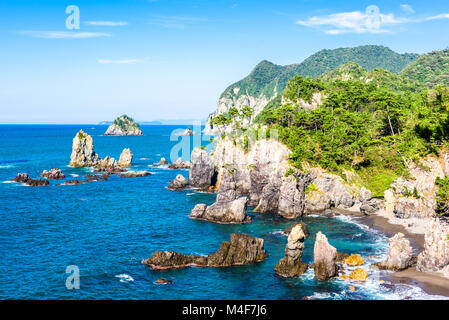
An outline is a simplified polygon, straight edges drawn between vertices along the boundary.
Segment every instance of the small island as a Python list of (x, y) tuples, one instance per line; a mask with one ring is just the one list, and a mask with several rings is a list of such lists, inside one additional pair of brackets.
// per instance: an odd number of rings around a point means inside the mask
[(104, 134), (104, 136), (143, 136), (143, 134), (138, 123), (136, 122), (130, 117), (126, 115), (122, 115), (114, 120), (114, 122), (109, 126), (107, 130)]

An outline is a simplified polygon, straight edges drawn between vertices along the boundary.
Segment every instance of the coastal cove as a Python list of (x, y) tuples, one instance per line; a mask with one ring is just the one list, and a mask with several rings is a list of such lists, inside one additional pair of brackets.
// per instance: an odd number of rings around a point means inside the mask
[[(187, 179), (189, 172), (185, 169), (170, 170), (165, 166), (153, 166), (163, 157), (170, 159), (170, 150), (179, 141), (170, 141), (170, 134), (175, 129), (186, 129), (179, 126), (141, 126), (144, 136), (112, 137), (102, 136), (108, 126), (101, 125), (0, 125), (3, 152), (0, 159), (0, 210), (2, 217), (0, 222), (1, 266), (4, 271), (0, 276), (1, 298), (6, 299), (429, 299), (449, 296), (448, 292), (419, 282), (396, 279), (401, 273), (370, 270), (369, 264), (385, 260), (388, 250), (388, 237), (400, 231), (410, 238), (415, 251), (423, 245), (422, 236), (416, 236), (373, 215), (368, 217), (339, 212), (330, 217), (318, 213), (290, 220), (271, 213), (257, 213), (249, 206), (247, 213), (253, 222), (247, 224), (225, 225), (190, 219), (188, 214), (199, 202), (209, 206), (215, 202), (215, 194), (189, 189), (174, 191), (166, 189), (179, 173)], [(281, 231), (299, 221), (305, 222), (310, 233), (306, 240), (302, 259), (310, 265), (313, 261), (313, 247), (316, 234), (321, 231), (341, 253), (359, 253), (365, 260), (369, 277), (365, 284), (334, 278), (326, 282), (315, 281), (312, 268), (299, 278), (283, 278), (275, 275), (273, 268), (283, 256), (287, 238)], [(30, 187), (9, 181), (20, 172), (26, 172), (37, 179), (42, 171), (57, 167), (66, 175), (66, 179), (78, 179), (91, 172), (91, 168), (68, 168), (73, 137), (81, 129), (93, 137), (96, 151), (102, 159), (107, 155), (117, 158), (124, 148), (130, 148), (134, 156), (131, 171), (146, 170), (152, 172), (150, 176), (128, 179), (112, 176), (106, 181), (90, 182), (82, 185)], [(264, 261), (256, 264), (223, 268), (192, 268), (156, 271), (140, 263), (157, 250), (171, 250), (201, 256), (214, 252), (233, 233), (244, 233), (264, 239), (264, 246), (269, 255)], [(80, 290), (69, 290), (65, 287), (66, 269), (71, 264), (80, 268)], [(170, 284), (157, 284), (159, 278), (170, 280)], [(357, 291), (349, 290), (351, 284)]]

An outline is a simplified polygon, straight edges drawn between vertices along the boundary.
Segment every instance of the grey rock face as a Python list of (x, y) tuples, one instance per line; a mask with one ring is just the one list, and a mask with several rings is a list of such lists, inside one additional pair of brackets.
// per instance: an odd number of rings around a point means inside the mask
[(274, 269), (276, 274), (285, 277), (293, 277), (298, 276), (304, 273), (308, 268), (307, 264), (302, 262), (302, 254), (304, 249), (304, 245), (305, 235), (302, 229), (301, 225), (296, 225), (292, 230), (289, 235), (287, 244), (285, 250), (285, 257), (281, 259)]
[(370, 215), (376, 212), (381, 209), (381, 207), (382, 201), (378, 199), (372, 199), (363, 203), (362, 204), (360, 208), (360, 212), (366, 215)]
[(168, 187), (168, 189), (173, 190), (180, 190), (186, 188), (187, 184), (187, 181), (184, 176), (183, 176), (179, 174), (179, 175), (176, 176), (175, 180), (172, 181)]
[(236, 189), (236, 185), (235, 178), (234, 174), (232, 170), (223, 170), (221, 176), (219, 188), (217, 194), (216, 201), (219, 202), (231, 201), (235, 199), (237, 194)]
[(417, 262), (417, 269), (420, 271), (439, 271), (449, 265), (449, 225), (445, 222), (435, 219), (429, 229), (425, 236), (424, 250), (419, 254)]
[(215, 173), (215, 167), (212, 159), (206, 151), (200, 148), (196, 148), (192, 151), (191, 158), (191, 165), (189, 175), (189, 185), (193, 187), (203, 188), (206, 189), (212, 185), (212, 179)]
[(81, 129), (76, 135), (73, 140), (71, 158), (69, 166), (73, 167), (89, 167), (94, 166), (98, 164), (100, 160), (98, 156), (94, 151), (93, 140), (91, 136), (83, 132)]
[(381, 269), (387, 269), (397, 271), (405, 269), (412, 265), (412, 248), (408, 239), (405, 238), (404, 234), (399, 233), (389, 239), (389, 250), (387, 260), (384, 262), (374, 264)]
[(336, 248), (330, 245), (326, 236), (319, 231), (316, 236), (316, 239), (314, 247), (314, 260), (313, 265), (315, 273), (315, 277), (317, 280), (324, 281), (329, 279), (337, 275), (338, 268), (336, 263), (337, 257), (337, 252)]

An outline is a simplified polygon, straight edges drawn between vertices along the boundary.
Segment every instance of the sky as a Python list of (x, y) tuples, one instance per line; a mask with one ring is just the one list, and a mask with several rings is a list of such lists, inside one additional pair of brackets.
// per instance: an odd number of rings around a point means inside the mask
[[(254, 0), (129, 0), (125, 1), (49, 0), (1, 0), (0, 6), (0, 124), (95, 123), (127, 114), (139, 121), (190, 119), (203, 119), (215, 110), (220, 95), (226, 87), (248, 75), (255, 65), (263, 59), (282, 65), (298, 63), (319, 50), (373, 44), (386, 46), (400, 53), (411, 52), (420, 54), (449, 47), (449, 4), (448, 0), (426, 1), (366, 1), (280, 0), (276, 1)], [(79, 20), (75, 12), (69, 8), (79, 9)]]

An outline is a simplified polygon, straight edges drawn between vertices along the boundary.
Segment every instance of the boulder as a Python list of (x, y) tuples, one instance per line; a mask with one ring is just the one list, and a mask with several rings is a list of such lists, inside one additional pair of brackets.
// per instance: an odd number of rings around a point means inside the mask
[(380, 269), (385, 269), (397, 271), (403, 270), (411, 266), (412, 262), (412, 248), (408, 239), (405, 238), (404, 234), (399, 233), (389, 239), (389, 249), (387, 261), (374, 264)]
[(132, 154), (130, 149), (129, 148), (125, 148), (122, 152), (121, 154), (118, 162), (118, 166), (123, 168), (130, 167), (132, 163), (133, 154)]
[(54, 168), (49, 171), (45, 170), (42, 172), (40, 176), (45, 178), (53, 180), (57, 180), (64, 179), (65, 177), (65, 176), (60, 169)]
[(176, 176), (175, 180), (172, 181), (168, 187), (168, 189), (173, 190), (180, 190), (186, 188), (187, 184), (187, 181), (184, 176), (183, 176), (179, 174), (179, 175)]
[(364, 261), (362, 257), (358, 254), (352, 254), (344, 260), (344, 264), (352, 266), (356, 266), (363, 265), (364, 263)]
[(128, 172), (119, 174), (119, 177), (126, 178), (139, 177), (150, 176), (151, 174), (150, 172), (146, 171), (130, 171)]
[(304, 245), (305, 235), (302, 229), (301, 225), (296, 225), (292, 230), (289, 235), (287, 244), (285, 250), (285, 257), (280, 260), (278, 264), (274, 267), (275, 273), (280, 276), (287, 277), (293, 277), (302, 275), (307, 270), (308, 266), (306, 263), (302, 262), (302, 254), (304, 249)]
[(182, 161), (181, 157), (180, 159), (179, 157), (176, 161), (168, 166), (169, 169), (189, 169), (190, 167), (190, 163), (187, 161)]
[(190, 218), (195, 219), (203, 220), (216, 223), (229, 224), (241, 224), (250, 222), (251, 218), (246, 214), (248, 198), (246, 197), (242, 197), (231, 201), (225, 201), (217, 202), (208, 207), (203, 211), (201, 211), (204, 205), (197, 205), (192, 211), (189, 216)]
[(193, 187), (201, 188), (206, 189), (213, 184), (213, 178), (215, 174), (215, 166), (211, 157), (207, 152), (207, 151), (200, 148), (195, 148), (191, 154), (191, 164), (189, 174), (189, 185)]
[(434, 219), (425, 235), (424, 249), (418, 256), (416, 269), (420, 271), (429, 272), (440, 271), (449, 265), (449, 224), (446, 222), (438, 219)]
[(103, 159), (100, 159), (97, 165), (96, 166), (97, 169), (102, 170), (110, 170), (116, 168), (117, 164), (114, 157), (107, 156)]
[(367, 201), (362, 203), (362, 204), (360, 207), (360, 212), (366, 215), (370, 215), (380, 210), (381, 206), (381, 200), (377, 199), (371, 199)]
[(336, 248), (330, 245), (326, 236), (319, 231), (316, 236), (316, 242), (315, 240), (314, 250), (313, 254), (314, 258), (313, 266), (316, 280), (324, 281), (329, 279), (337, 275), (338, 270), (336, 262), (337, 256), (337, 252)]
[(83, 130), (80, 130), (73, 139), (71, 159), (70, 160), (69, 166), (74, 167), (91, 167), (97, 165), (100, 161), (99, 157), (94, 151), (93, 140), (91, 136), (83, 132)]
[(145, 259), (142, 263), (150, 266), (156, 270), (178, 268), (182, 268), (190, 266), (217, 267), (228, 267), (238, 265), (244, 265), (251, 264), (263, 261), (269, 255), (264, 249), (264, 239), (253, 237), (246, 234), (234, 234), (230, 235), (230, 242), (224, 241), (216, 252), (211, 254), (207, 257), (202, 256), (186, 255), (171, 251), (156, 251), (151, 258)]
[(162, 157), (159, 162), (158, 164), (161, 165), (168, 165), (168, 163), (165, 158)]

